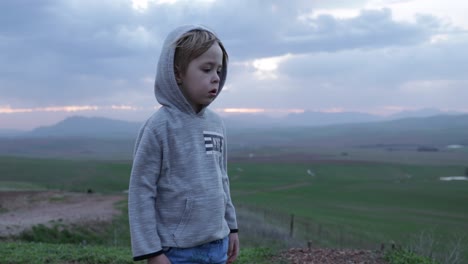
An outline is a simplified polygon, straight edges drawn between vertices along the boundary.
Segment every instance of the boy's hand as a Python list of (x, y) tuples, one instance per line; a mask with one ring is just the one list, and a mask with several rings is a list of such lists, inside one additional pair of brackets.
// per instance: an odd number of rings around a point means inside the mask
[(239, 244), (238, 233), (231, 233), (229, 236), (229, 242), (228, 255), (228, 259), (227, 264), (233, 263), (236, 259), (239, 253)]
[(147, 262), (149, 264), (171, 264), (170, 260), (163, 254), (156, 256), (148, 259)]

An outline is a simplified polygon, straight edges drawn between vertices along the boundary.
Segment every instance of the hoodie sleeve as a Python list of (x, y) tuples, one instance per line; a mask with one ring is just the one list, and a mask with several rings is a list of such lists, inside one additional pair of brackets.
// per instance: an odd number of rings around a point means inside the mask
[(224, 135), (223, 156), (223, 164), (222, 164), (224, 172), (223, 179), (223, 188), (227, 198), (227, 206), (226, 211), (225, 218), (232, 233), (238, 232), (238, 228), (236, 216), (235, 208), (232, 202), (230, 192), (230, 188), (229, 179), (227, 171), (227, 142), (225, 130), (224, 128)]
[(157, 230), (157, 225), (155, 209), (155, 200), (157, 193), (156, 185), (161, 171), (161, 148), (154, 132), (145, 126), (140, 131), (135, 147), (129, 187), (128, 207), (132, 249), (134, 260), (140, 260), (159, 255), (163, 252), (159, 236)]

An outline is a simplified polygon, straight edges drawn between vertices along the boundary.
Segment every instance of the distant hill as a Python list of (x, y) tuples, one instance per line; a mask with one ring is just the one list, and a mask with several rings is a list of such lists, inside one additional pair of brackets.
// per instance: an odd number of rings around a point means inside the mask
[[(289, 115), (281, 119), (268, 117), (261, 115), (233, 116), (225, 118), (225, 122), (229, 130), (229, 134), (243, 142), (253, 138), (257, 141), (274, 141), (281, 137), (281, 141), (287, 140), (283, 137), (288, 136), (287, 141), (294, 141), (300, 138), (307, 139), (307, 142), (320, 140), (324, 137), (328, 139), (336, 138), (340, 142), (347, 141), (354, 142), (369, 141), (376, 142), (380, 140), (405, 142), (412, 141), (421, 141), (421, 138), (446, 138), (454, 143), (464, 143), (465, 135), (468, 136), (468, 115), (442, 115), (427, 117), (406, 118), (386, 121), (380, 121), (372, 115), (357, 113), (324, 113), (306, 112), (302, 114)], [(134, 139), (142, 123), (125, 121), (96, 117), (84, 117), (77, 116), (71, 117), (51, 126), (40, 127), (29, 132), (24, 132), (16, 136), (22, 138), (72, 138), (115, 139)], [(255, 133), (261, 134), (261, 139), (256, 138)], [(15, 131), (11, 131), (8, 135), (12, 135)], [(243, 138), (247, 133), (249, 137)]]
[(303, 113), (294, 113), (281, 117), (274, 118), (264, 114), (236, 114), (225, 117), (225, 122), (228, 128), (254, 128), (277, 127), (289, 127), (308, 126), (306, 127), (315, 126), (321, 126), (352, 123), (372, 122), (386, 120), (379, 116), (364, 113), (350, 112), (330, 113), (314, 111), (307, 111)]
[(29, 157), (54, 158), (72, 158), (95, 159), (122, 159), (127, 160), (132, 157), (134, 142), (138, 130), (142, 124), (134, 122), (129, 122), (104, 118), (75, 116), (66, 119), (54, 125), (41, 127), (28, 132), (14, 133), (14, 131), (4, 136), (0, 136), (0, 155), (24, 156)]
[(359, 123), (378, 122), (409, 118), (421, 118), (434, 116), (451, 115), (460, 115), (464, 113), (452, 112), (444, 112), (437, 109), (428, 108), (414, 111), (404, 111), (388, 116), (380, 116), (371, 114), (356, 112), (330, 112), (308, 111), (301, 113), (292, 113), (280, 118), (273, 118), (263, 114), (251, 114), (247, 115), (243, 114), (231, 115), (225, 118), (228, 128), (254, 128), (277, 127), (312, 127), (334, 125)]
[(10, 129), (0, 129), (0, 137), (11, 137), (20, 135), (26, 132), (23, 132), (25, 131)]
[(307, 112), (296, 114), (290, 114), (284, 118), (285, 125), (296, 126), (320, 126), (341, 124), (371, 122), (380, 121), (384, 120), (381, 117), (374, 115), (364, 113), (354, 112), (347, 112), (327, 113), (321, 112), (305, 111)]
[[(275, 118), (262, 114), (234, 114), (224, 117), (225, 123), (228, 129), (257, 129), (291, 127), (318, 127), (334, 125), (351, 124), (358, 124), (402, 119), (415, 117), (422, 118), (434, 116), (457, 116), (456, 112), (447, 113), (436, 109), (421, 109), (423, 110), (401, 112), (387, 117), (379, 116), (365, 113), (353, 112), (344, 112), (334, 113), (311, 111), (307, 111), (303, 113), (295, 113), (280, 117)], [(31, 131), (5, 130), (0, 130), (0, 137), (75, 137), (98, 138), (134, 138), (138, 130), (141, 126), (143, 122), (131, 122), (98, 117), (90, 117), (74, 116), (50, 126), (39, 127)]]
[(52, 126), (39, 127), (28, 133), (21, 135), (24, 137), (73, 137), (96, 138), (132, 138), (136, 137), (138, 130), (142, 124), (140, 123), (123, 121), (97, 117), (85, 117), (75, 116), (66, 119)]
[(417, 110), (409, 111), (402, 111), (389, 116), (383, 119), (392, 120), (401, 119), (405, 118), (422, 117), (427, 117), (445, 115), (462, 115), (463, 113), (453, 111), (447, 112), (445, 112), (435, 108), (426, 108)]
[[(441, 115), (429, 117), (409, 118), (387, 121), (378, 121), (320, 126), (292, 125), (286, 126), (277, 122), (279, 120), (266, 119), (256, 122), (262, 116), (252, 116), (249, 122), (243, 123), (241, 119), (226, 118), (225, 122), (229, 128), (228, 133), (230, 148), (235, 151), (240, 149), (262, 147), (297, 147), (301, 148), (332, 147), (384, 148), (388, 149), (409, 147), (414, 150), (420, 146), (439, 147), (455, 144), (468, 146), (468, 115)], [(142, 123), (113, 120), (104, 118), (70, 117), (52, 126), (38, 128), (30, 132), (12, 137), (6, 137), (0, 138), (0, 155), (38, 156), (45, 157), (66, 157), (127, 159), (131, 158), (135, 138)], [(341, 115), (343, 121), (346, 115)]]
[[(40, 127), (28, 132), (10, 130), (0, 131), (0, 137), (10, 137), (14, 136), (23, 137), (75, 137), (98, 138), (134, 138), (142, 124), (137, 122), (130, 122), (98, 117), (87, 117), (76, 116), (67, 118), (54, 125)], [(364, 122), (372, 122), (381, 121), (382, 117), (374, 116), (369, 114), (348, 112), (344, 113), (333, 113), (313, 112), (310, 111), (302, 113), (296, 114), (291, 114), (284, 117), (276, 118), (261, 114), (247, 114), (231, 115), (224, 118), (226, 126), (230, 129), (234, 129), (241, 128), (245, 129), (252, 128), (287, 127), (304, 126), (308, 127), (313, 126), (320, 126)]]
[(277, 145), (306, 146), (310, 145), (319, 146), (361, 146), (395, 144), (428, 145), (433, 146), (438, 146), (452, 144), (457, 144), (468, 145), (468, 115), (442, 115), (422, 118), (408, 118), (388, 121), (357, 123), (344, 124), (314, 127), (273, 127), (257, 129), (253, 131), (240, 128), (231, 130), (231, 142), (238, 142), (245, 145)]

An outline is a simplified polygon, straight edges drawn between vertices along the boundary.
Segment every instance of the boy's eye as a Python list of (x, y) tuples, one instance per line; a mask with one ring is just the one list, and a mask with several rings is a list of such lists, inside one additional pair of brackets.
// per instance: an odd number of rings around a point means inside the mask
[(211, 71), (211, 68), (204, 68), (203, 71), (207, 73)]

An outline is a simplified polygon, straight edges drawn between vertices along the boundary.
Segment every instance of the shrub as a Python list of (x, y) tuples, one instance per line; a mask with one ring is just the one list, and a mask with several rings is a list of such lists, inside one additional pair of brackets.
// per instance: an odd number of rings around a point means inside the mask
[(420, 256), (415, 253), (411, 251), (400, 249), (397, 250), (392, 250), (386, 253), (385, 256), (385, 260), (390, 262), (388, 263), (393, 264), (437, 264), (439, 263), (427, 257)]
[(39, 225), (33, 226), (31, 230), (24, 231), (20, 234), (19, 239), (30, 242), (35, 242), (52, 243), (59, 244), (64, 243), (81, 244), (85, 244), (89, 243), (94, 244), (103, 244), (102, 232), (96, 232), (96, 230), (84, 227), (78, 226), (68, 226), (61, 224), (55, 224), (51, 228), (41, 224)]

